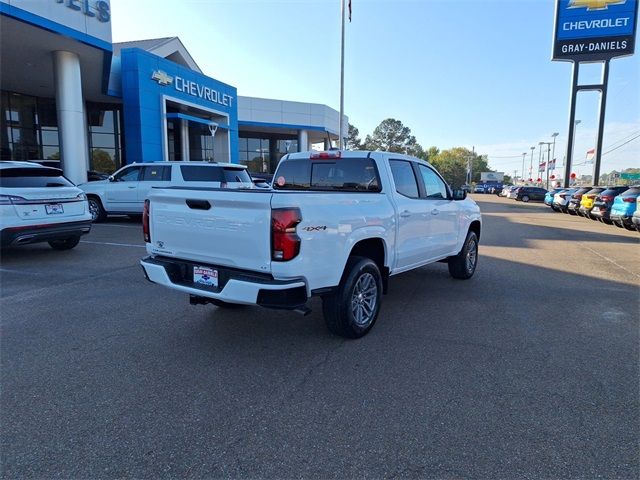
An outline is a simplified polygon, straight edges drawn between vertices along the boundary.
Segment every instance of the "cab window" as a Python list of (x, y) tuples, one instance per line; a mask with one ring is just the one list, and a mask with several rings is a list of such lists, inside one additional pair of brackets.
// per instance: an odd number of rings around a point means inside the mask
[(424, 165), (418, 165), (424, 184), (426, 192), (426, 199), (448, 199), (448, 190), (446, 185), (438, 175), (430, 168)]
[(396, 191), (402, 195), (411, 198), (419, 198), (419, 193), (418, 186), (415, 174), (411, 162), (402, 160), (390, 160), (390, 164), (394, 181), (396, 187)]

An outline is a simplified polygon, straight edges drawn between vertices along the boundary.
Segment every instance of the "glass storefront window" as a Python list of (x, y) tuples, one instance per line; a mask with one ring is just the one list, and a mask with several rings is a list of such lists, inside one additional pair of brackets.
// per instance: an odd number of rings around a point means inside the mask
[(122, 132), (122, 115), (121, 106), (116, 105), (87, 103), (87, 113), (89, 133), (90, 169), (96, 171), (104, 173), (112, 173), (123, 165)]

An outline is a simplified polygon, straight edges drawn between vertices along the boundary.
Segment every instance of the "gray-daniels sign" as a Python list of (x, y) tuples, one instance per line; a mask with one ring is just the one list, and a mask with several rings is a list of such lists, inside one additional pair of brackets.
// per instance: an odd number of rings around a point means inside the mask
[(639, 0), (556, 0), (556, 8), (552, 60), (577, 61), (602, 61), (616, 57), (634, 54), (638, 7)]

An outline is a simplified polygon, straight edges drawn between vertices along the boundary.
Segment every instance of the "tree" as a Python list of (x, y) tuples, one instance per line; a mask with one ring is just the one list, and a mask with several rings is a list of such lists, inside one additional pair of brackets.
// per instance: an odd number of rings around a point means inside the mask
[(409, 127), (404, 126), (401, 121), (392, 118), (388, 118), (380, 123), (375, 129), (372, 135), (367, 135), (364, 144), (365, 150), (375, 150), (402, 153), (415, 156), (420, 156), (424, 155), (423, 149), (417, 142), (415, 136), (411, 135), (411, 131)]
[(423, 159), (431, 163), (431, 159), (437, 156), (440, 152), (440, 151), (436, 146), (432, 146), (425, 150)]
[(91, 168), (96, 171), (111, 174), (116, 170), (116, 164), (107, 151), (100, 149), (93, 149), (91, 157)]
[(467, 149), (459, 147), (442, 151), (435, 155), (429, 158), (429, 162), (434, 165), (447, 182), (452, 186), (458, 187), (466, 183), (467, 165), (467, 161), (466, 156), (472, 154)]
[(360, 138), (359, 137), (359, 131), (356, 127), (349, 123), (348, 130), (348, 136), (346, 142), (345, 148), (348, 150), (361, 150), (363, 146)]

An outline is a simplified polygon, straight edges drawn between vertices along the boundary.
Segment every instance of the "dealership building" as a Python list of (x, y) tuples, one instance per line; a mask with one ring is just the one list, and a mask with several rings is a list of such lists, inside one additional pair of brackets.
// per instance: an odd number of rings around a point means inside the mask
[(174, 37), (119, 43), (111, 43), (111, 7), (107, 0), (0, 0), (0, 101), (1, 107), (0, 160), (41, 160), (60, 163), (66, 175), (77, 184), (86, 180), (88, 170), (110, 173), (121, 166), (135, 162), (207, 160), (247, 164), (251, 171), (271, 173), (282, 156), (288, 152), (308, 150), (317, 145), (327, 148), (338, 139), (339, 113), (325, 105), (239, 96), (235, 87), (205, 75), (179, 39)]

